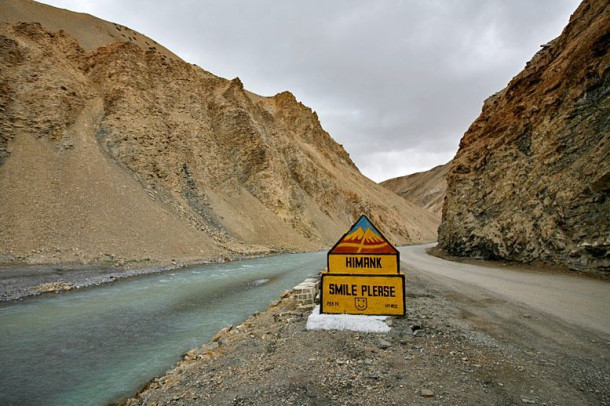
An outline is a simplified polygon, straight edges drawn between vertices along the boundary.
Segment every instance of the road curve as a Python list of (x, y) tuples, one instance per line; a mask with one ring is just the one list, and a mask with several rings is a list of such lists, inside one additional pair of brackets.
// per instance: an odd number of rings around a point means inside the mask
[(501, 297), (525, 304), (538, 310), (560, 318), (572, 324), (610, 334), (610, 283), (603, 281), (562, 274), (556, 274), (508, 269), (497, 267), (472, 265), (448, 261), (428, 254), (426, 250), (435, 244), (399, 247), (401, 261), (405, 263), (408, 271), (414, 271), (431, 276), (442, 283), (446, 278), (483, 289)]

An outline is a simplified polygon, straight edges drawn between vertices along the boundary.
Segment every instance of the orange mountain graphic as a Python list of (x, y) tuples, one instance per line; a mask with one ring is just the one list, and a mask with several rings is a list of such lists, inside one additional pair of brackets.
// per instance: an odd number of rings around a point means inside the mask
[(351, 242), (355, 241), (359, 242), (364, 240), (366, 244), (374, 244), (385, 243), (384, 239), (369, 228), (365, 230), (359, 227), (358, 229), (347, 235), (343, 240)]
[(337, 253), (384, 254), (382, 253), (394, 254), (397, 252), (369, 221), (364, 215), (354, 226), (336, 245), (331, 252)]

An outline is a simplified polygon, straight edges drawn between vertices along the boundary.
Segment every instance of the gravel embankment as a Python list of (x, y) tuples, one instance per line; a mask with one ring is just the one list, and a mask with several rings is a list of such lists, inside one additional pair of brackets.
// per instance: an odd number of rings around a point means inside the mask
[(9, 266), (0, 266), (0, 302), (16, 300), (49, 292), (54, 293), (93, 286), (111, 282), (124, 278), (166, 271), (185, 266), (176, 264), (165, 266), (149, 266), (135, 269), (98, 265), (77, 265), (73, 266), (65, 265), (54, 266), (38, 265), (13, 267)]

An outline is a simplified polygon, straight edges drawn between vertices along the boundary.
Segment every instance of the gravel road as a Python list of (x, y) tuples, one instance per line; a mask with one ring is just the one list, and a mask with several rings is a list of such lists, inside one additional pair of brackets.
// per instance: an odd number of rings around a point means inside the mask
[[(554, 275), (452, 263), (425, 255), (425, 247), (401, 248), (401, 258), (406, 264), (407, 316), (389, 319), (392, 329), (387, 335), (344, 331), (307, 331), (304, 326), (311, 309), (298, 306), (290, 295), (239, 326), (226, 329), (217, 335), (216, 340), (186, 354), (184, 361), (162, 377), (156, 378), (138, 395), (126, 402), (131, 405), (189, 404), (238, 405), (283, 404), (306, 405), (380, 405), (407, 404), (470, 405), (475, 404), (610, 405), (610, 336), (607, 332), (607, 282), (565, 275)], [(570, 311), (563, 311), (562, 297)], [(428, 263), (434, 264), (435, 272), (427, 268)]]
[(535, 309), (581, 327), (597, 330), (610, 335), (610, 282), (564, 274), (554, 274), (546, 272), (534, 272), (479, 265), (475, 266), (446, 260), (427, 254), (426, 250), (435, 244), (400, 247), (401, 256), (408, 268), (458, 291), (461, 284), (481, 288), (499, 298), (530, 306)]

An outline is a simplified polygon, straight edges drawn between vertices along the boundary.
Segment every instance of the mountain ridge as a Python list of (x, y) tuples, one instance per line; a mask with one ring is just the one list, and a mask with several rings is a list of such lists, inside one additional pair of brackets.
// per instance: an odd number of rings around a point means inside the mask
[(447, 187), (447, 183), (446, 178), (452, 161), (445, 164), (437, 166), (427, 171), (419, 172), (386, 180), (379, 184), (391, 190), (408, 201), (428, 211), (437, 217), (439, 226), (441, 218), (443, 202)]
[[(38, 11), (36, 2), (9, 0), (0, 4), (1, 97), (0, 190), (5, 197), (0, 203), (0, 259), (27, 263), (152, 261), (197, 260), (252, 253), (320, 249), (331, 246), (360, 214), (365, 213), (397, 244), (431, 241), (436, 237), (432, 217), (361, 175), (343, 148), (322, 128), (316, 114), (287, 91), (268, 98), (246, 91), (240, 79), (226, 80), (185, 62), (136, 33), (125, 39), (115, 24), (79, 14), (73, 21), (70, 12), (47, 6)], [(27, 16), (42, 14), (45, 21), (69, 21), (72, 30), (49, 31), (40, 22), (24, 22)], [(79, 38), (93, 19), (102, 30), (98, 38), (86, 38), (89, 47), (82, 46)]]

